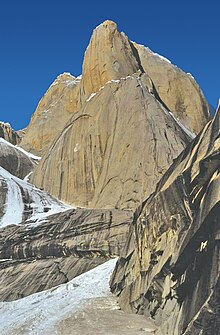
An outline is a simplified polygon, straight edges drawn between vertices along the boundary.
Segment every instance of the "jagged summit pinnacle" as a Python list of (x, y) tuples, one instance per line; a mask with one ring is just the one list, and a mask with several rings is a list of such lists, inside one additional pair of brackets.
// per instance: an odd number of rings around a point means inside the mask
[(105, 20), (105, 21), (98, 25), (95, 29), (96, 30), (100, 28), (107, 28), (113, 30), (113, 29), (115, 30), (119, 29), (117, 27), (117, 25), (114, 21), (110, 20)]

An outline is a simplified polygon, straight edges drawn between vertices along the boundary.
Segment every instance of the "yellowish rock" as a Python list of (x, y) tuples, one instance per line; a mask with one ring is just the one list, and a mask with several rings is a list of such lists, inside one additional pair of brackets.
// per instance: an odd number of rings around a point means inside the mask
[(146, 196), (150, 195), (159, 179), (165, 172), (175, 158), (191, 140), (188, 136), (162, 104), (155, 98), (149, 78), (146, 74), (139, 76), (140, 72), (136, 76), (128, 77), (117, 82), (110, 82), (95, 95), (86, 102), (81, 110), (73, 116), (63, 132), (50, 148), (50, 152), (44, 156), (33, 175), (32, 182), (62, 200), (72, 204), (97, 208), (108, 208), (133, 209), (137, 207)]
[(125, 34), (118, 31), (117, 26), (114, 22), (107, 20), (94, 30), (90, 41), (84, 56), (82, 77), (81, 94), (82, 102), (92, 94), (97, 91), (110, 80), (116, 80), (136, 72), (141, 68), (135, 56), (133, 50), (134, 48)]
[(187, 74), (174, 65), (167, 59), (151, 51), (150, 49), (136, 43), (132, 43), (137, 50), (143, 69), (151, 78), (158, 93), (160, 98), (164, 103), (175, 115), (181, 121), (190, 129), (197, 134), (205, 125), (210, 120), (209, 106), (199, 86), (191, 74)]
[(57, 77), (57, 78), (42, 98), (38, 105), (36, 110), (32, 117), (29, 125), (26, 130), (20, 146), (26, 150), (38, 155), (42, 155), (45, 153), (56, 137), (63, 129), (68, 120), (77, 109), (79, 87), (80, 79), (74, 77), (68, 73), (65, 73)]

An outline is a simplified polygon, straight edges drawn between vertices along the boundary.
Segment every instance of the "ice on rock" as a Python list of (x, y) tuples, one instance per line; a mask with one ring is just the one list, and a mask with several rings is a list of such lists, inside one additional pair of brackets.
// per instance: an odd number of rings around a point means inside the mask
[[(6, 200), (3, 211), (4, 213), (0, 220), (0, 227), (4, 227), (11, 224), (20, 224), (22, 221), (24, 215), (25, 205), (30, 209), (26, 223), (28, 222), (33, 225), (39, 224), (43, 220), (48, 216), (52, 214), (58, 213), (66, 210), (72, 208), (71, 206), (67, 205), (56, 199), (50, 196), (50, 195), (43, 191), (30, 184), (25, 180), (22, 180), (12, 175), (7, 171), (0, 166), (0, 187), (3, 187), (3, 183), (7, 185), (7, 189)], [(29, 177), (26, 175), (26, 179)]]

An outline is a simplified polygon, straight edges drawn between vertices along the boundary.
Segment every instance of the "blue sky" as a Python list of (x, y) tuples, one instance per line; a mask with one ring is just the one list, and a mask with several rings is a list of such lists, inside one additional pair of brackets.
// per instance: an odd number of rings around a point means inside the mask
[(20, 129), (27, 125), (40, 99), (57, 75), (65, 71), (77, 75), (81, 74), (83, 55), (90, 38), (93, 29), (104, 20), (109, 19), (117, 22), (119, 30), (125, 32), (130, 39), (149, 47), (154, 51), (163, 55), (184, 70), (193, 74), (203, 91), (208, 101), (215, 107), (220, 96), (219, 82), (220, 74), (220, 45), (219, 41), (220, 31), (219, 18), (220, 6), (217, 1), (201, 2), (196, 0), (186, 1), (129, 1), (111, 0), (105, 1), (43, 0), (18, 0), (1, 1), (0, 10), (0, 120), (10, 122), (15, 129)]

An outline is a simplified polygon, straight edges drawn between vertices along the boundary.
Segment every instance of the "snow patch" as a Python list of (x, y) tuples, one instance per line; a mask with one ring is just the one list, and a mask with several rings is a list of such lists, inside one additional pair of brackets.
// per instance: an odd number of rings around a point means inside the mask
[[(60, 74), (50, 86), (49, 88), (57, 85), (60, 83), (63, 83), (67, 85), (68, 86), (73, 86), (80, 82), (80, 81), (82, 77), (82, 75), (78, 76), (79, 77), (74, 77), (71, 73), (67, 72), (63, 72), (65, 73)], [(65, 79), (62, 77), (65, 76), (64, 75), (69, 77)]]
[(86, 101), (88, 102), (98, 93), (92, 93)]
[(93, 29), (93, 31), (95, 31), (99, 29), (99, 28), (103, 28), (103, 23), (100, 24)]
[(78, 152), (80, 149), (80, 145), (81, 144), (77, 143), (74, 148), (74, 153)]
[[(18, 224), (22, 223), (22, 219), (24, 214), (24, 197), (27, 202), (25, 202), (26, 206), (30, 209), (29, 218), (25, 222), (26, 224), (29, 223), (28, 227), (33, 226), (40, 224), (44, 219), (50, 215), (65, 211), (73, 207), (65, 204), (58, 200), (52, 197), (48, 194), (25, 181), (18, 178), (14, 176), (0, 166), (0, 185), (6, 182), (7, 186), (7, 193), (5, 206), (4, 211), (4, 215), (0, 219), (0, 227), (4, 227), (11, 224)], [(22, 193), (26, 194), (26, 198), (23, 194)]]
[(23, 180), (26, 182), (29, 182), (29, 179), (31, 175), (33, 172), (32, 170), (31, 172), (26, 175)]
[(14, 145), (2, 138), (0, 138), (0, 143), (2, 143), (10, 147), (11, 147), (16, 150), (16, 149), (23, 153), (24, 154), (28, 157), (32, 159), (40, 161), (39, 160), (42, 158), (38, 156), (36, 156), (33, 154), (29, 152), (28, 152), (22, 148), (16, 145)]
[(8, 122), (6, 122), (0, 121), (0, 125), (3, 126), (8, 127), (12, 129), (12, 127), (10, 123)]
[(37, 156), (29, 152), (28, 152), (22, 148), (16, 145), (15, 148), (22, 152), (30, 158), (35, 160), (39, 160), (37, 161), (41, 160), (41, 157), (39, 156)]
[(164, 108), (164, 107), (160, 102), (160, 105), (163, 110), (166, 114), (171, 116), (172, 118), (185, 133), (186, 134), (192, 139), (194, 139), (196, 136), (196, 134), (194, 133), (184, 125), (183, 124), (177, 117), (175, 117), (173, 113)]
[[(109, 81), (105, 84), (114, 83), (120, 83), (120, 80), (115, 80), (113, 79)], [(120, 78), (123, 79), (125, 78)]]
[(145, 45), (140, 44), (133, 41), (131, 41), (132, 43), (137, 44), (139, 44), (137, 45), (145, 49), (151, 54), (154, 56), (158, 57), (159, 59), (168, 63), (172, 65), (173, 66), (175, 66), (170, 60), (163, 56), (157, 53), (153, 52), (150, 48), (145, 46)]
[(196, 134), (194, 133), (185, 126), (183, 124), (179, 119), (175, 117), (173, 113), (169, 111), (169, 113), (171, 116), (176, 122), (185, 133), (192, 139), (194, 139), (196, 136)]
[[(2, 218), (0, 222), (0, 227), (4, 227), (10, 224), (19, 224), (22, 220), (23, 213), (24, 209), (24, 203), (23, 203), (21, 191), (18, 185), (9, 178), (7, 180), (7, 194), (5, 207), (5, 213)], [(0, 181), (3, 180), (2, 172), (3, 168), (0, 168)]]
[(188, 71), (187, 75), (189, 76), (194, 80), (195, 80), (194, 76), (190, 73)]
[(129, 78), (133, 79), (133, 77), (129, 75), (130, 76), (123, 77), (119, 79), (113, 79), (106, 82), (105, 85), (99, 88), (98, 92), (97, 92), (90, 93), (92, 94), (88, 97), (90, 98), (87, 98), (86, 102), (88, 102), (99, 92), (104, 89), (106, 85), (113, 83), (119, 83), (123, 80), (127, 80)]
[(143, 47), (150, 53), (154, 56), (158, 57), (159, 59), (160, 57), (160, 60), (164, 61), (170, 64), (172, 64), (170, 60), (163, 56), (159, 54), (154, 52), (149, 48), (142, 45), (141, 46)]
[(6, 335), (14, 331), (18, 331), (19, 327), (27, 327), (27, 334), (32, 335), (44, 335), (46, 333), (55, 334), (55, 327), (58, 322), (67, 318), (75, 312), (80, 311), (89, 299), (95, 299), (101, 297), (107, 297), (111, 295), (109, 287), (109, 280), (118, 259), (111, 259), (105, 263), (75, 278), (69, 282), (48, 290), (40, 292), (18, 300), (9, 302), (0, 302), (0, 312), (1, 335)]

